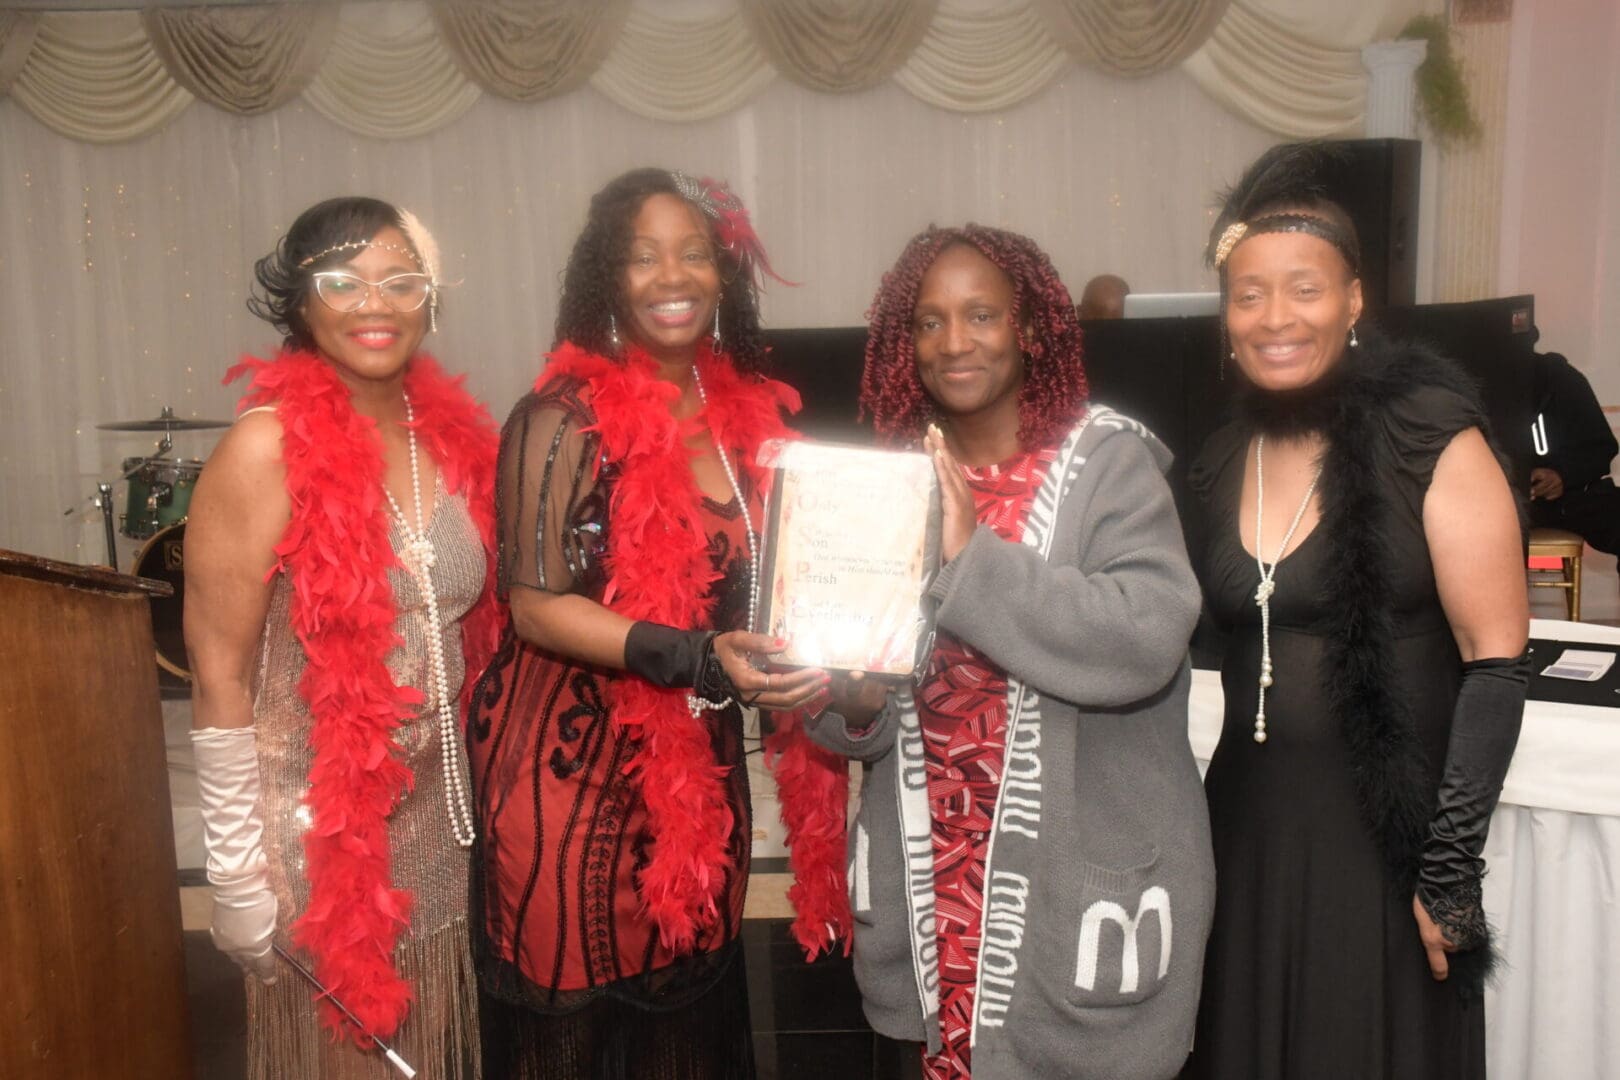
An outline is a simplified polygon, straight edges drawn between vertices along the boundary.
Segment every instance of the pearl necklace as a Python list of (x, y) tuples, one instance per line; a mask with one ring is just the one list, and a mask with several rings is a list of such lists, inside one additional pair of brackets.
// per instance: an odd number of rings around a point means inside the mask
[(1262, 620), (1262, 654), (1258, 685), (1258, 701), (1253, 737), (1256, 743), (1263, 743), (1267, 740), (1265, 706), (1266, 689), (1273, 685), (1273, 670), (1270, 651), (1269, 628), (1270, 621), (1269, 600), (1275, 591), (1275, 574), (1312, 498), (1322, 472), (1322, 465), (1318, 465), (1301, 502), (1269, 568), (1263, 560), (1263, 449), (1264, 437), (1263, 433), (1256, 440), (1256, 507), (1255, 558), (1261, 579), (1255, 593), (1255, 602), (1260, 609)]
[(393, 495), (384, 483), (384, 492), (405, 543), (402, 555), (407, 570), (416, 582), (427, 607), (429, 627), (429, 653), (436, 694), (427, 704), (436, 706), (446, 807), (452, 833), (461, 848), (471, 847), (476, 836), (467, 788), (460, 769), (461, 750), (455, 702), (451, 700), (444, 651), (442, 622), (430, 572), (437, 559), (423, 514), (417, 444), (412, 406), (407, 394), (404, 403), (414, 504), (417, 526), (414, 530)]
[[(743, 518), (749, 553), (750, 580), (748, 598), (749, 602), (747, 627), (752, 632), (755, 628), (759, 599), (761, 568), (759, 543), (749, 510), (735, 471), (711, 421), (710, 426), (717, 453)], [(716, 702), (689, 693), (687, 703), (694, 717), (700, 716), (704, 711), (721, 709), (730, 703), (730, 697)], [(695, 365), (692, 370), (695, 387), (705, 410), (708, 406), (706, 394), (698, 371)]]

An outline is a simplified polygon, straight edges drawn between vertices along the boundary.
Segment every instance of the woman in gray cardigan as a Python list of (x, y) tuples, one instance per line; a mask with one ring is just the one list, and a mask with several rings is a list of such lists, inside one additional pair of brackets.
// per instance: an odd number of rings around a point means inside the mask
[(1141, 424), (1089, 404), (1072, 301), (1044, 253), (1022, 236), (971, 225), (929, 230), (912, 240), (874, 299), (861, 398), (881, 437), (895, 444), (922, 444), (934, 456), (944, 504), (943, 566), (931, 589), (940, 631), (933, 656), (916, 689), (848, 679), (812, 726), (818, 742), (865, 763), (861, 808), (848, 845), (857, 973), (869, 1022), (887, 1036), (921, 1043), (925, 1078), (1164, 1078), (1176, 1075), (1190, 1047), (1214, 885), (1207, 813), (1186, 730), (1189, 671), (1185, 650), (1200, 604), (1164, 472), (1171, 455)]

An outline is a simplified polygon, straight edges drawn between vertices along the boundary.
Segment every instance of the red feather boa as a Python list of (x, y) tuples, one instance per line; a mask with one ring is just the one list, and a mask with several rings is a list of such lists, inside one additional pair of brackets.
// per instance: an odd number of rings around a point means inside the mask
[[(401, 564), (389, 543), (389, 519), (383, 496), (384, 464), (375, 421), (353, 409), (350, 392), (329, 363), (309, 353), (283, 353), (272, 362), (249, 357), (226, 373), (226, 383), (251, 373), (251, 383), (238, 408), (276, 406), (292, 517), (275, 550), (278, 560), (271, 573), (287, 572), (293, 588), (289, 619), (309, 661), (298, 687), (313, 716), (308, 802), (313, 820), (304, 837), (311, 902), (294, 927), (294, 939), (312, 954), (316, 976), (359, 1018), (367, 1032), (355, 1031), (331, 1005), (322, 1005), (323, 1022), (367, 1047), (370, 1033), (384, 1038), (399, 1028), (412, 992), (393, 965), (395, 946), (409, 919), (412, 896), (392, 886), (388, 822), (399, 795), (414, 783), (411, 770), (399, 761), (394, 731), (424, 700), (419, 689), (395, 686), (384, 659), (401, 640), (394, 630), (396, 607), (386, 571)], [(493, 481), (498, 438), (487, 411), (427, 355), (417, 355), (405, 374), (418, 436), (442, 471), (447, 490), (463, 494), (486, 551), (485, 591), (461, 624), (468, 673), (481, 671), (497, 647), (503, 617), (495, 600)], [(473, 678), (469, 676), (462, 698), (464, 716)]]
[[(703, 413), (682, 425), (671, 414), (679, 389), (658, 377), (654, 361), (637, 351), (620, 363), (565, 342), (551, 354), (536, 388), (563, 377), (586, 382), (604, 456), (621, 467), (611, 494), (604, 605), (628, 617), (686, 629), (705, 627), (713, 605), (708, 589), (716, 578), (698, 511), (700, 496), (683, 436), (706, 423), (719, 447), (749, 475), (756, 490), (767, 490), (772, 474), (756, 465), (753, 454), (764, 440), (790, 436), (780, 413), (799, 409), (799, 395), (781, 382), (740, 376), (726, 357), (701, 344), (697, 364), (708, 403)], [(663, 689), (626, 673), (611, 680), (610, 711), (614, 725), (639, 737), (641, 747), (631, 765), (655, 841), (650, 859), (638, 879), (640, 897), (664, 944), (678, 954), (692, 951), (699, 933), (719, 921), (718, 898), (731, 863), (726, 844), (735, 822), (722, 785), (727, 770), (714, 761), (706, 719), (691, 716), (683, 689)], [(771, 745), (794, 873), (795, 934), (812, 956), (849, 932), (851, 922), (844, 882), (843, 842), (847, 796), (845, 762), (810, 743), (794, 719), (782, 715)]]

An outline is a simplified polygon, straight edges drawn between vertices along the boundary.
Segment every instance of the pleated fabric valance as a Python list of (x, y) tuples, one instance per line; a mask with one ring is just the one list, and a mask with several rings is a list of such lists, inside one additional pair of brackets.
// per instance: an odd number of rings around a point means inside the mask
[(1410, 16), (1436, 6), (1437, 0), (1028, 0), (735, 0), (697, 5), (626, 0), (414, 0), (404, 27), (382, 32), (355, 11), (374, 5), (322, 3), (163, 7), (104, 12), (0, 12), (0, 92), (65, 136), (99, 143), (134, 139), (160, 128), (194, 101), (242, 115), (265, 114), (299, 97), (348, 131), (380, 138), (412, 138), (452, 122), (483, 94), (530, 103), (590, 86), (633, 113), (665, 121), (696, 121), (737, 109), (778, 77), (824, 94), (856, 92), (890, 80), (929, 105), (960, 112), (998, 111), (1033, 96), (1073, 62), (1119, 77), (1142, 77), (1179, 66), (1232, 112), (1283, 136), (1320, 136), (1358, 132), (1366, 99), (1360, 47), (1393, 36)]

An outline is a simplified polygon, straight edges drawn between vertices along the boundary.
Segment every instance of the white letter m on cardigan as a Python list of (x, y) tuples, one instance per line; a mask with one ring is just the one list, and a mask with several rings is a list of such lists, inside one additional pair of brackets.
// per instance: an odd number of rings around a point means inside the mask
[(1160, 930), (1160, 952), (1157, 977), (1162, 980), (1168, 972), (1171, 953), (1172, 929), (1169, 895), (1163, 887), (1154, 886), (1142, 892), (1134, 918), (1120, 904), (1107, 900), (1098, 900), (1088, 907), (1081, 918), (1075, 986), (1088, 992), (1095, 989), (1102, 926), (1104, 922), (1117, 923), (1123, 935), (1120, 994), (1130, 994), (1137, 990), (1139, 980), (1138, 931), (1144, 915), (1151, 910), (1157, 914)]

